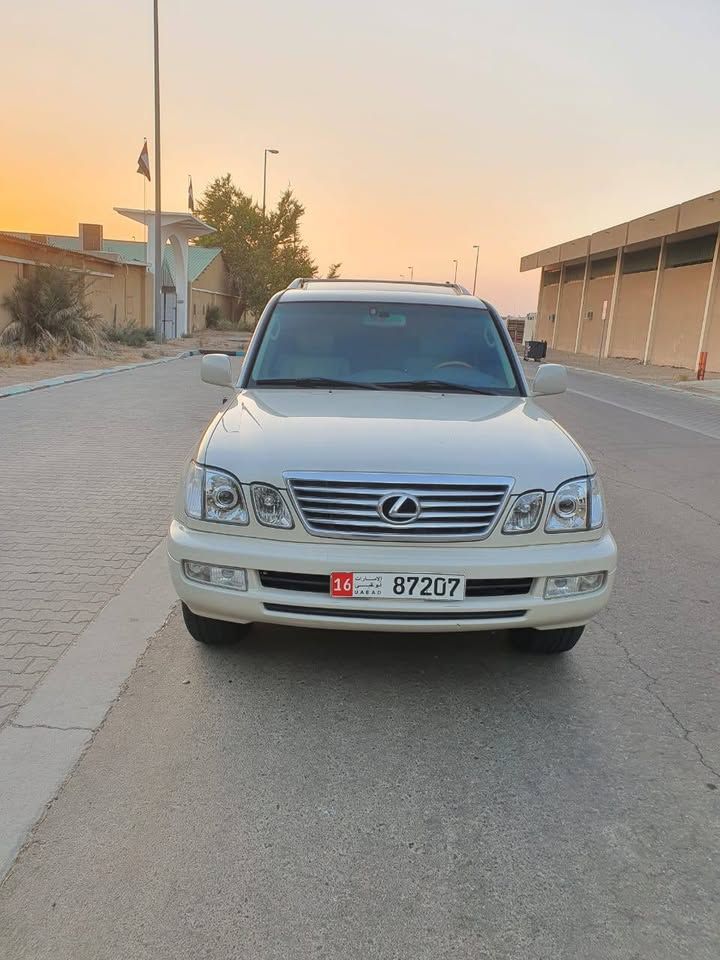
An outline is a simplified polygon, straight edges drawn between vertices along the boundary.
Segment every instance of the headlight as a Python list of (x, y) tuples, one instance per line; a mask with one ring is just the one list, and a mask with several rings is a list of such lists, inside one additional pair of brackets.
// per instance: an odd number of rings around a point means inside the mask
[(260, 484), (252, 484), (251, 492), (253, 504), (256, 516), (259, 522), (266, 526), (289, 529), (294, 526), (292, 518), (284, 499), (278, 490), (271, 486)]
[(554, 494), (545, 528), (547, 533), (595, 529), (602, 526), (604, 515), (602, 493), (597, 478), (593, 476), (572, 480), (560, 486)]
[(205, 467), (193, 462), (186, 477), (185, 498), (185, 509), (188, 516), (197, 519), (234, 524), (245, 525), (249, 523), (249, 515), (240, 484), (231, 474), (211, 467)]
[(531, 491), (518, 497), (503, 526), (503, 533), (508, 534), (531, 532), (537, 527), (544, 507), (545, 495), (542, 491)]

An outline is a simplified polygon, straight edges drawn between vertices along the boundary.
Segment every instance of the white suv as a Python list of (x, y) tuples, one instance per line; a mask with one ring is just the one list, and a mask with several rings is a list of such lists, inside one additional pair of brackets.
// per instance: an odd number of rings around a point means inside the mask
[[(232, 397), (210, 423), (186, 468), (168, 540), (170, 567), (188, 629), (195, 639), (208, 643), (228, 641), (256, 622), (336, 629), (440, 632), (510, 629), (519, 647), (530, 652), (557, 653), (574, 647), (586, 622), (607, 604), (616, 568), (616, 544), (607, 526), (601, 489), (590, 460), (568, 434), (531, 398), (517, 354), (495, 309), (455, 284), (299, 280), (272, 298), (261, 316), (236, 385), (227, 355), (208, 355), (202, 361), (203, 380), (232, 389)], [(565, 388), (565, 368), (550, 363), (539, 368), (532, 395), (560, 394)]]

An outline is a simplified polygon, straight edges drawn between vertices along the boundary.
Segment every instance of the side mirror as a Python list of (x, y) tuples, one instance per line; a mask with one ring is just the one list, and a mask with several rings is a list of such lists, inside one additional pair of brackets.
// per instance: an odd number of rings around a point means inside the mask
[(532, 392), (533, 396), (546, 396), (560, 394), (565, 392), (567, 388), (567, 373), (564, 365), (552, 363), (541, 365), (534, 379)]
[(201, 364), (201, 379), (206, 382), (212, 384), (222, 387), (234, 387), (234, 380), (230, 358), (224, 354), (215, 353), (203, 356)]

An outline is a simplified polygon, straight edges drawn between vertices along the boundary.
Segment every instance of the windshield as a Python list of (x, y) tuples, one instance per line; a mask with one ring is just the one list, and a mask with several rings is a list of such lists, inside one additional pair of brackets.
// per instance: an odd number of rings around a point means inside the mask
[(487, 309), (406, 303), (316, 301), (304, 303), (279, 301), (270, 318), (248, 380), (247, 386), (312, 387), (403, 389), (462, 391), (520, 396), (521, 391), (504, 344)]

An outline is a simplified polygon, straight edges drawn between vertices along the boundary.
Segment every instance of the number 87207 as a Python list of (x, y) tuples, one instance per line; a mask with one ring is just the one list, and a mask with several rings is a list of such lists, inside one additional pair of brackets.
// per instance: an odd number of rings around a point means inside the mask
[(462, 599), (464, 592), (464, 582), (462, 592), (460, 589), (463, 578), (458, 576), (428, 575), (395, 575), (393, 579), (392, 591), (393, 595), (401, 597), (414, 597), (428, 599)]

